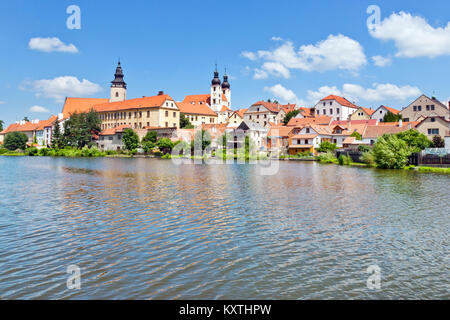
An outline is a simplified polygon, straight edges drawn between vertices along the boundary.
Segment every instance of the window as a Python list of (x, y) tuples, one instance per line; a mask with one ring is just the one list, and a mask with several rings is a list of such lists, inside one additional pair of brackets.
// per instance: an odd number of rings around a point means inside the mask
[(165, 122), (165, 127), (168, 127), (168, 122)]
[(119, 97), (119, 93), (117, 91), (116, 93), (116, 97)]
[(321, 114), (320, 113), (320, 110), (317, 110), (317, 115)]
[(413, 106), (413, 111), (417, 111), (417, 106)]
[(334, 114), (333, 113), (333, 109), (330, 109), (330, 115)]
[(431, 118), (430, 119), (431, 122), (435, 122), (437, 120), (433, 117)]
[(147, 111), (147, 116), (149, 119), (150, 115), (150, 111)]
[(332, 105), (332, 101), (328, 104)]
[(150, 127), (150, 122), (147, 122), (147, 127)]
[(139, 117), (142, 118), (142, 112), (139, 112)]
[(309, 142), (309, 140), (307, 139), (305, 139), (305, 144), (308, 144)]
[[(336, 110), (337, 115), (338, 114), (340, 113), (340, 109), (338, 107)], [(363, 115), (362, 112), (361, 115)]]
[(430, 107), (432, 111), (435, 110), (435, 105), (431, 105)]
[(422, 110), (421, 106), (418, 106), (418, 111), (421, 111)]
[(326, 102), (323, 102), (323, 106), (326, 106)]
[(428, 129), (428, 135), (439, 135), (439, 129), (434, 128), (432, 129)]
[(308, 133), (310, 133), (310, 128), (306, 128), (306, 133), (310, 134)]
[(168, 117), (169, 116), (169, 112), (167, 111), (165, 111), (165, 116)]
[(405, 122), (409, 122), (409, 118), (404, 118), (403, 121)]
[(108, 140), (112, 141), (114, 139), (112, 138), (114, 137), (110, 136), (109, 135)]
[(176, 112), (173, 112), (173, 117), (176, 118)]
[(430, 109), (430, 105), (426, 105), (426, 110), (429, 111)]

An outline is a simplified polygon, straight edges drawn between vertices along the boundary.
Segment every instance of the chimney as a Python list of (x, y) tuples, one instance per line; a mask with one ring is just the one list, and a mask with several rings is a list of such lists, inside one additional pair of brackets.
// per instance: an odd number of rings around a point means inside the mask
[(164, 95), (164, 91), (159, 91), (158, 94), (158, 96)]
[(401, 118), (399, 121), (399, 127), (401, 128), (403, 125), (403, 121)]

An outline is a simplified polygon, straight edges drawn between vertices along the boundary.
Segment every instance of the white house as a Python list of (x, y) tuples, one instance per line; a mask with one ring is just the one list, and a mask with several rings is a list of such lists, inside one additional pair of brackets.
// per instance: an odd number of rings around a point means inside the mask
[(338, 121), (343, 120), (347, 120), (359, 107), (350, 102), (346, 99), (342, 97), (334, 95), (331, 95), (324, 98), (317, 103), (314, 107), (316, 115), (324, 115), (334, 118), (332, 119)]
[(377, 120), (380, 122), (382, 122), (386, 114), (390, 112), (396, 115), (400, 113), (400, 111), (383, 105), (382, 105), (377, 109), (375, 110), (371, 116), (372, 121), (373, 120)]
[(308, 152), (315, 154), (317, 154), (317, 150), (322, 142), (326, 141), (331, 142), (332, 138), (332, 132), (329, 126), (311, 125), (306, 125), (306, 126), (292, 130), (291, 135), (289, 141), (289, 154), (294, 155), (299, 153)]

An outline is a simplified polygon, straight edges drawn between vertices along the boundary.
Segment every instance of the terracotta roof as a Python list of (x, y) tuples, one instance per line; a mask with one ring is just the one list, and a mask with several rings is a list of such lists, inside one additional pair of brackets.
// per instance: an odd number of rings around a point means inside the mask
[[(358, 124), (376, 125), (378, 121), (375, 119), (372, 119), (368, 120), (352, 120), (350, 121), (351, 125)], [(341, 120), (339, 121), (332, 121), (331, 125), (348, 125), (348, 120)]]
[(340, 105), (352, 108), (358, 109), (359, 107), (348, 101), (346, 98), (335, 95), (330, 95), (326, 97), (320, 100), (320, 101), (333, 100), (337, 101)]
[(232, 117), (235, 113), (239, 115), (243, 120), (244, 118), (244, 113), (249, 109), (239, 109), (241, 110), (234, 111), (232, 115), (229, 117)]
[(325, 116), (315, 116), (317, 117), (305, 118), (292, 118), (287, 125), (288, 126), (299, 126), (311, 124), (317, 124), (328, 125), (331, 123), (332, 119), (331, 117)]
[(363, 138), (377, 138), (385, 134), (394, 134), (408, 130), (408, 126), (397, 127), (399, 126), (372, 126), (368, 125), (366, 129), (364, 135), (363, 133)]
[(313, 108), (309, 108), (301, 107), (297, 110), (299, 110), (301, 114), (305, 117), (314, 117), (314, 110)]
[(296, 145), (289, 145), (289, 148), (294, 148), (292, 149), (299, 148), (309, 148), (313, 147), (313, 145), (305, 144), (300, 144)]
[(360, 109), (364, 111), (364, 112), (370, 116), (375, 112), (375, 110), (368, 108), (363, 107), (359, 107), (357, 111), (354, 112), (356, 112)]
[(58, 117), (56, 116), (51, 116), (48, 120), (44, 120), (39, 122), (39, 125), (37, 129), (36, 130), (40, 131), (45, 129), (47, 127), (52, 127), (54, 124), (56, 120), (57, 122)]
[(163, 94), (165, 95), (160, 95), (127, 100), (109, 103), (100, 104), (93, 106), (94, 110), (98, 112), (113, 111), (133, 109), (148, 108), (157, 107), (161, 107), (166, 100), (173, 100), (169, 95)]
[(231, 109), (226, 106), (222, 106), (222, 110), (221, 108), (220, 112), (231, 111), (233, 111)]
[(293, 129), (293, 127), (281, 126), (275, 126), (271, 127), (268, 133), (268, 136), (272, 137), (287, 137), (289, 134)]
[(281, 105), (281, 108), (286, 114), (292, 111), (296, 110), (296, 104), (288, 104), (286, 105)]
[(251, 106), (257, 106), (261, 105), (268, 109), (270, 111), (276, 113), (280, 112), (282, 105), (275, 103), (263, 101), (259, 101), (255, 103)]
[(62, 112), (65, 119), (69, 118), (71, 114), (78, 113), (86, 112), (90, 111), (93, 107), (95, 105), (96, 105), (109, 102), (109, 100), (107, 99), (89, 98), (66, 98)]
[(210, 94), (202, 94), (198, 95), (190, 95), (186, 96), (182, 102), (191, 103), (198, 103), (202, 102), (206, 104), (210, 105)]
[(318, 134), (299, 134), (298, 135), (294, 135), (293, 134), (292, 139), (312, 139), (318, 136)]
[(384, 108), (394, 114), (397, 114), (401, 111), (393, 108), (391, 108), (383, 105), (381, 106), (377, 109), (377, 110), (381, 108)]
[(117, 133), (124, 132), (125, 128), (126, 129), (131, 127), (128, 125), (121, 125), (114, 128), (110, 128), (106, 129), (100, 133), (99, 134), (100, 136), (113, 135)]
[(202, 104), (196, 103), (194, 104), (186, 102), (177, 102), (178, 109), (179, 109), (181, 113), (186, 114), (193, 114), (202, 115), (213, 116), (217, 116), (217, 114), (209, 108), (206, 104)]
[[(400, 123), (398, 122), (379, 122), (378, 125), (381, 126), (399, 126)], [(402, 126), (406, 126), (411, 125), (412, 128), (414, 128), (422, 121), (415, 121), (413, 122), (404, 122), (403, 121)]]

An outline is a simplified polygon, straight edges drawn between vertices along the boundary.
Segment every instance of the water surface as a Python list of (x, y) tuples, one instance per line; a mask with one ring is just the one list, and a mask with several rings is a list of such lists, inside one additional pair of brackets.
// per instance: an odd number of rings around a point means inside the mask
[[(449, 298), (449, 254), (448, 233), (449, 227), (450, 177), (445, 175), (365, 169), (295, 162), (280, 162), (278, 175), (262, 177), (256, 165), (175, 165), (169, 160), (135, 159), (104, 159), (18, 158), (0, 157), (0, 299), (357, 299), (384, 299)], [(79, 265), (82, 274), (80, 290), (69, 290), (66, 286), (68, 265)], [(367, 267), (377, 264), (381, 269), (381, 290), (367, 289)]]

